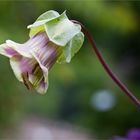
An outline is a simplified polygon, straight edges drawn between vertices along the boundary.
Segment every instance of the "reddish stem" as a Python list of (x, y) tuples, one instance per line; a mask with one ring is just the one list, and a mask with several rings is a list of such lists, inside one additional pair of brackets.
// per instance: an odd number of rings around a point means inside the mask
[(82, 30), (85, 35), (88, 39), (88, 40), (92, 46), (92, 47), (94, 50), (100, 62), (104, 68), (105, 70), (112, 79), (118, 86), (136, 105), (140, 107), (140, 101), (136, 98), (132, 92), (128, 90), (128, 89), (118, 78), (113, 72), (105, 61), (101, 53), (98, 49), (94, 40), (92, 36), (85, 26), (79, 22), (75, 20), (73, 20), (71, 21), (77, 24), (80, 24), (82, 28)]

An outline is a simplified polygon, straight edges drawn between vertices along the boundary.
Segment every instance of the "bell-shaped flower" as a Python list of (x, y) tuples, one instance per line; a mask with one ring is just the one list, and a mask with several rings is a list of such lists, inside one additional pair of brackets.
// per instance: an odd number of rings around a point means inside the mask
[(53, 65), (57, 62), (59, 63), (70, 62), (71, 58), (75, 55), (74, 54), (78, 52), (83, 43), (84, 37), (83, 32), (82, 34), (80, 25), (74, 23), (69, 20), (65, 13), (65, 12), (60, 15), (55, 11), (51, 10), (41, 15), (36, 21), (36, 22), (31, 25), (27, 27), (30, 28), (30, 33), (29, 35), (30, 37), (28, 41), (22, 44), (16, 43), (10, 40), (6, 40), (5, 44), (0, 45), (0, 54), (4, 55), (10, 58), (10, 64), (15, 75), (19, 81), (24, 83), (28, 89), (30, 89), (35, 88), (38, 92), (42, 94), (47, 92), (48, 86), (48, 72)]

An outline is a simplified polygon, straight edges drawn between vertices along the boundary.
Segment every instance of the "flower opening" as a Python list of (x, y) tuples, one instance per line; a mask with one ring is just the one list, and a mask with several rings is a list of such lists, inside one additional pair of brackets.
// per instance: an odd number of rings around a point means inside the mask
[[(0, 48), (1, 48), (0, 52), (2, 52), (2, 54), (8, 56), (10, 59), (10, 63), (15, 75), (19, 81), (23, 82), (28, 89), (36, 88), (38, 92), (43, 93), (44, 93), (47, 91), (48, 85), (48, 71), (56, 62), (58, 57), (61, 53), (61, 48), (55, 44), (50, 41), (47, 36), (46, 33), (42, 32), (43, 33), (39, 33), (33, 37), (23, 44), (18, 44), (14, 42), (9, 40), (4, 44), (2, 44)], [(24, 51), (24, 53), (21, 52)]]

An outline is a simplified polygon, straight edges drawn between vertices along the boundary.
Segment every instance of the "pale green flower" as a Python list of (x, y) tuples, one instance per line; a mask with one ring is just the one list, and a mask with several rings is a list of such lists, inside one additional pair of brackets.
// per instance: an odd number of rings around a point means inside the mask
[(15, 75), (19, 81), (24, 83), (27, 87), (29, 89), (35, 88), (39, 93), (46, 93), (48, 86), (48, 72), (51, 67), (57, 62), (62, 63), (66, 62), (68, 63), (74, 55), (74, 54), (78, 52), (83, 43), (84, 37), (83, 33), (81, 31), (81, 26), (70, 21), (66, 15), (65, 12), (60, 15), (55, 11), (51, 10), (41, 15), (33, 24), (28, 26), (29, 29), (30, 27), (30, 33), (29, 35), (30, 37), (28, 41), (22, 44), (19, 44), (14, 42), (10, 40), (7, 40), (4, 44), (0, 45), (0, 54), (4, 55), (10, 58), (10, 63)]

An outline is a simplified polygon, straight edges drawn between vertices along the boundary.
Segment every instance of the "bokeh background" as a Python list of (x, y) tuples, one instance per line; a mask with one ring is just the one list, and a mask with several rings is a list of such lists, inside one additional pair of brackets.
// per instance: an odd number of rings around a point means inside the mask
[[(30, 92), (20, 83), (16, 79), (10, 67), (8, 58), (0, 55), (0, 137), (12, 137), (13, 131), (16, 131), (19, 126), (25, 123), (36, 122), (36, 120), (41, 121), (53, 122), (58, 122), (58, 129), (62, 127), (65, 123), (82, 130), (93, 139), (110, 139), (116, 135), (124, 136), (130, 128), (140, 128), (140, 109), (135, 106), (113, 82), (106, 73), (96, 57), (86, 38), (82, 48), (70, 63), (61, 65), (57, 64), (50, 70), (49, 77), (49, 88), (47, 94), (43, 96), (34, 91)], [(103, 1), (81, 0), (71, 1), (67, 0), (63, 1), (4, 1), (0, 0), (0, 42), (3, 43), (7, 38), (17, 42), (22, 43), (27, 40), (29, 31), (26, 27), (35, 21), (38, 16), (48, 10), (55, 10), (61, 13), (66, 9), (69, 19), (75, 19), (83, 23), (91, 32), (97, 44), (97, 46), (101, 51), (107, 62), (118, 76), (134, 93), (140, 99), (140, 1)], [(15, 137), (19, 134), (15, 133)]]

